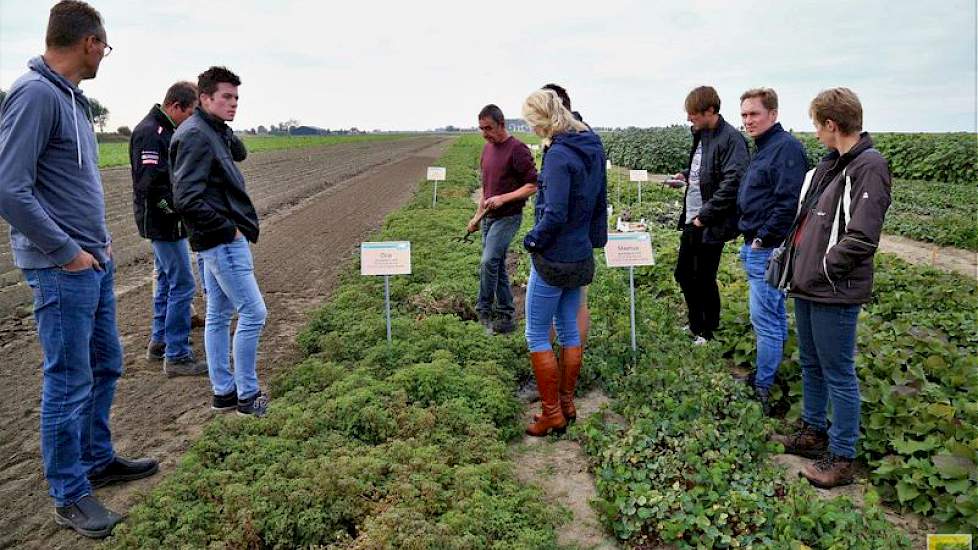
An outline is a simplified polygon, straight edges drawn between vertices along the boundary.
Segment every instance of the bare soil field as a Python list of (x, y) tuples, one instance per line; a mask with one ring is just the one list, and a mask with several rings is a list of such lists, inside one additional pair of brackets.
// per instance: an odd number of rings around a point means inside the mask
[[(270, 313), (259, 347), (259, 377), (264, 387), (274, 371), (290, 366), (298, 356), (294, 335), (306, 324), (309, 311), (323, 303), (335, 284), (340, 270), (355, 254), (360, 241), (378, 228), (385, 215), (408, 201), (425, 174), (425, 168), (441, 155), (450, 140), (436, 137), (415, 137), (396, 140), (264, 153), (252, 156), (241, 166), (262, 221), (260, 242), (253, 247), (256, 275)], [(125, 351), (125, 372), (118, 386), (111, 420), (117, 453), (126, 456), (152, 456), (161, 459), (161, 473), (147, 480), (100, 489), (95, 494), (115, 510), (124, 512), (171, 470), (213, 414), (209, 408), (211, 392), (207, 377), (165, 379), (159, 363), (148, 363), (143, 357), (150, 330), (152, 253), (147, 242), (137, 237), (132, 216), (130, 175), (127, 169), (103, 170), (108, 217), (117, 263), (118, 326)], [(10, 258), (8, 240), (3, 236), (0, 253), (0, 382), (8, 392), (0, 404), (3, 421), (0, 451), (0, 548), (91, 548), (93, 543), (57, 526), (41, 469), (38, 432), (42, 358), (30, 313), (30, 295)], [(203, 334), (199, 328), (192, 333), (196, 353), (203, 358)]]

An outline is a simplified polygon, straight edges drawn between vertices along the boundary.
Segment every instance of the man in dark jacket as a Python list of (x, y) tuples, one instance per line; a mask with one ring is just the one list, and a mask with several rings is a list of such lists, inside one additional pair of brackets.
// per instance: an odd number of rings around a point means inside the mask
[[(775, 435), (772, 439), (784, 445), (786, 452), (818, 459), (800, 472), (814, 485), (825, 488), (852, 483), (853, 465), (860, 429), (860, 393), (854, 358), (857, 322), (861, 306), (872, 299), (874, 256), (878, 247), (885, 215), (891, 201), (891, 175), (886, 161), (875, 148), (868, 133), (862, 131), (862, 106), (856, 94), (845, 87), (822, 91), (811, 103), (810, 111), (818, 139), (831, 151), (816, 167), (805, 193), (788, 251), (792, 270), (790, 293), (795, 300), (795, 312), (803, 386), (803, 405), (800, 430), (790, 435)], [(829, 407), (833, 413), (831, 427), (827, 430), (826, 413)]]
[(123, 371), (122, 346), (117, 332), (112, 247), (105, 216), (103, 188), (98, 167), (98, 146), (91, 120), (89, 101), (78, 87), (82, 80), (95, 78), (100, 64), (111, 51), (100, 14), (84, 1), (64, 0), (51, 8), (47, 29), (45, 53), (29, 61), (29, 71), (13, 84), (0, 109), (0, 216), (9, 223), (13, 260), (34, 292), (34, 315), (43, 357), (40, 408), (40, 443), (44, 473), (55, 508), (55, 522), (91, 538), (106, 537), (123, 517), (106, 509), (93, 495), (93, 489), (111, 483), (133, 480), (155, 474), (159, 465), (154, 459), (128, 460), (116, 454), (111, 438), (110, 413), (117, 382)]
[(156, 277), (151, 338), (147, 350), (148, 360), (163, 360), (163, 369), (167, 377), (207, 373), (207, 363), (195, 360), (189, 340), (191, 325), (191, 306), (195, 290), (186, 230), (175, 208), (170, 180), (168, 150), (174, 130), (192, 114), (198, 102), (196, 85), (188, 82), (177, 82), (168, 89), (162, 104), (155, 105), (141, 122), (134, 128), (130, 141), (130, 158), (133, 182), (133, 204), (135, 219), (140, 236), (150, 240), (153, 248)]
[(766, 282), (764, 275), (770, 254), (785, 239), (795, 215), (799, 193), (807, 170), (807, 159), (802, 144), (777, 123), (778, 99), (774, 90), (767, 88), (747, 90), (741, 97), (741, 116), (746, 131), (756, 144), (757, 150), (749, 165), (739, 188), (737, 204), (740, 215), (738, 229), (746, 238), (739, 254), (749, 280), (749, 301), (750, 315), (757, 342), (757, 353), (753, 387), (766, 412), (770, 388), (773, 384), (782, 358), (783, 346), (788, 337), (787, 318), (784, 293)]
[[(212, 409), (223, 411), (235, 409), (242, 415), (264, 416), (269, 398), (260, 391), (256, 371), (257, 345), (268, 313), (254, 274), (253, 260), (248, 242), (258, 242), (259, 222), (257, 213), (245, 188), (245, 180), (232, 158), (232, 130), (225, 122), (233, 120), (236, 113), (240, 80), (234, 73), (223, 67), (212, 67), (199, 76), (197, 85), (201, 104), (175, 132), (170, 149), (173, 188), (175, 203), (189, 230), (191, 247), (203, 257), (205, 267), (203, 275), (207, 292), (207, 316), (205, 328), (205, 349), (214, 395)], [(234, 373), (230, 367), (230, 322), (235, 310), (239, 314), (234, 342)]]
[(725, 241), (736, 237), (737, 211), (736, 203), (738, 187), (749, 160), (747, 144), (742, 134), (727, 123), (719, 113), (720, 99), (715, 89), (708, 86), (701, 86), (691, 91), (686, 98), (685, 106), (693, 135), (693, 141), (688, 168), (673, 178), (687, 182), (683, 210), (678, 221), (678, 228), (683, 232), (674, 276), (682, 289), (688, 309), (689, 330), (698, 345), (710, 340), (719, 325), (721, 304), (716, 276)]

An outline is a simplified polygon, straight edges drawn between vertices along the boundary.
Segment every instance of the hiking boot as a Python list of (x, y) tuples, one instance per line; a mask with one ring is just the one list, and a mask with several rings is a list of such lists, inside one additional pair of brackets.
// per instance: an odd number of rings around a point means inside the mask
[(562, 413), (559, 398), (559, 391), (560, 377), (557, 360), (553, 351), (544, 351), (540, 352), (531, 352), (531, 361), (540, 393), (542, 412), (525, 430), (528, 435), (536, 437), (542, 437), (552, 432), (561, 433), (565, 431), (567, 423)]
[(151, 476), (158, 471), (158, 460), (150, 458), (131, 460), (117, 455), (109, 464), (96, 473), (89, 473), (88, 479), (92, 488), (99, 488), (112, 483), (136, 480)]
[(267, 412), (267, 408), (270, 400), (266, 394), (259, 392), (259, 393), (245, 400), (238, 400), (237, 405), (237, 415), (244, 416), (263, 417)]
[(180, 376), (194, 376), (208, 373), (208, 366), (206, 361), (197, 361), (192, 353), (184, 357), (174, 359), (166, 358), (164, 361), (163, 371), (168, 378)]
[(165, 357), (165, 343), (160, 342), (150, 341), (147, 347), (146, 358), (150, 361), (162, 361)]
[(825, 489), (851, 484), (854, 476), (854, 460), (843, 457), (826, 451), (823, 456), (811, 464), (803, 467), (800, 474), (808, 480), (814, 486)]
[(763, 388), (755, 386), (754, 389), (754, 396), (761, 405), (764, 416), (769, 416), (771, 411), (770, 402), (770, 388)]
[(819, 430), (802, 421), (799, 428), (793, 434), (785, 435), (776, 433), (771, 435), (770, 440), (783, 445), (786, 453), (812, 459), (820, 457), (827, 451), (828, 439), (827, 433), (823, 430)]
[(115, 526), (123, 520), (122, 516), (105, 508), (97, 499), (90, 495), (86, 495), (68, 507), (55, 507), (55, 522), (61, 526), (73, 529), (85, 537), (94, 538), (103, 538), (109, 535)]
[(499, 334), (506, 334), (514, 332), (516, 328), (516, 324), (513, 318), (509, 316), (501, 316), (492, 323), (492, 332)]
[(224, 395), (214, 395), (211, 409), (220, 412), (229, 412), (236, 409), (238, 404), (236, 390), (234, 390)]

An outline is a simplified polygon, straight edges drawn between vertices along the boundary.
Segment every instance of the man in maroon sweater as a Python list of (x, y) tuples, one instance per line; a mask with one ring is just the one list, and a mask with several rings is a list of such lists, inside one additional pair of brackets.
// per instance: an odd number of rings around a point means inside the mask
[(536, 192), (537, 172), (533, 156), (528, 147), (508, 133), (503, 112), (495, 105), (490, 104), (483, 108), (478, 117), (479, 127), (486, 142), (481, 156), (482, 196), (475, 215), (467, 226), (470, 232), (477, 230), (481, 219), (483, 249), (480, 266), (480, 288), (476, 307), (480, 323), (494, 333), (508, 333), (515, 330), (513, 299), (505, 261), (509, 246), (521, 223), (523, 207), (527, 198)]

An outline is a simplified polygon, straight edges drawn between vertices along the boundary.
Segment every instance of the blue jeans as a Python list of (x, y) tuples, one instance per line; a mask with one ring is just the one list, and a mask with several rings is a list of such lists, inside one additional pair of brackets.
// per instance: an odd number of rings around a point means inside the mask
[(191, 304), (196, 291), (187, 239), (171, 241), (152, 240), (156, 271), (156, 283), (151, 340), (158, 342), (163, 342), (166, 346), (165, 356), (170, 359), (182, 358), (191, 355), (192, 351), (189, 341), (191, 325)]
[(774, 249), (768, 248), (753, 250), (749, 244), (744, 244), (740, 251), (740, 258), (748, 278), (749, 286), (749, 308), (751, 322), (755, 333), (757, 350), (755, 381), (755, 386), (760, 389), (769, 389), (773, 384), (782, 358), (784, 342), (788, 339), (788, 326), (784, 293), (766, 282), (764, 276), (768, 259)]
[(803, 386), (803, 406), (802, 419), (807, 423), (823, 431), (826, 426), (827, 404), (832, 404), (832, 423), (829, 433), (829, 450), (834, 454), (849, 458), (855, 458), (855, 447), (859, 437), (861, 401), (854, 360), (857, 322), (860, 309), (859, 304), (847, 305), (823, 304), (803, 299), (795, 298), (795, 312)]
[[(210, 378), (215, 395), (226, 395), (236, 391), (239, 399), (243, 400), (255, 396), (259, 391), (256, 369), (256, 359), (258, 343), (267, 315), (267, 311), (254, 274), (253, 260), (247, 239), (239, 237), (230, 243), (216, 246), (200, 252), (205, 267), (204, 276), (207, 300), (204, 343)], [(235, 310), (239, 315), (233, 342), (234, 371), (230, 366), (230, 322)]]
[(78, 272), (68, 272), (60, 268), (24, 269), (25, 278), (33, 291), (35, 320), (44, 357), (41, 404), (41, 447), (45, 477), (56, 506), (68, 506), (92, 492), (86, 474), (97, 471), (112, 461), (115, 455), (111, 440), (109, 417), (117, 380), (122, 374), (122, 348), (116, 326), (116, 304), (113, 286), (115, 266), (108, 261), (100, 271), (89, 269)]
[(526, 318), (525, 335), (530, 352), (553, 350), (550, 338), (551, 325), (555, 326), (559, 343), (563, 347), (581, 346), (580, 336), (577, 321), (577, 311), (581, 301), (582, 287), (568, 289), (549, 285), (539, 276), (531, 265), (525, 305), (525, 314)]
[(479, 313), (490, 314), (495, 304), (495, 311), (502, 316), (513, 317), (515, 309), (505, 262), (509, 246), (520, 226), (523, 213), (499, 218), (484, 217), (481, 223), (483, 242), (483, 249), (480, 264), (480, 287), (476, 307)]

